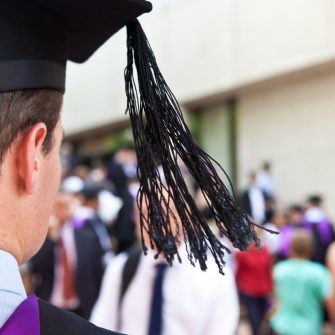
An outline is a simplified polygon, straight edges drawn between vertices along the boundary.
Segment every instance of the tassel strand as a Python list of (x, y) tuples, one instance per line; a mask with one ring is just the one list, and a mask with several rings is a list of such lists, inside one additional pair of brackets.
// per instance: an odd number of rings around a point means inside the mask
[[(144, 253), (148, 246), (144, 245), (143, 232), (149, 233), (150, 239), (150, 247), (155, 249), (164, 255), (170, 265), (176, 256), (180, 262), (178, 251), (178, 237), (181, 232), (175, 232), (173, 228), (173, 222), (181, 222), (181, 227), (185, 241), (189, 261), (194, 265), (198, 262), (202, 270), (206, 270), (206, 265), (208, 250), (212, 253), (220, 272), (223, 273), (224, 259), (224, 253), (230, 251), (215, 236), (197, 207), (189, 191), (178, 162), (182, 161), (200, 188), (213, 215), (220, 234), (228, 237), (234, 246), (245, 251), (252, 240), (258, 242), (254, 229), (254, 225), (246, 214), (238, 205), (216, 172), (214, 165), (216, 165), (224, 172), (221, 166), (201, 149), (195, 142), (185, 122), (178, 103), (159, 70), (153, 53), (149, 43), (138, 21), (136, 21), (127, 26), (127, 48), (128, 62), (125, 71), (125, 76), (127, 100), (127, 111), (130, 117), (138, 162), (138, 175), (141, 184), (137, 200), (140, 211), (140, 220)], [(179, 220), (170, 209), (172, 203), (175, 207)], [(158, 166), (162, 167), (165, 181), (161, 176)], [(137, 86), (135, 80), (134, 63), (137, 71)], [(147, 206), (147, 214), (144, 216), (143, 206)]]

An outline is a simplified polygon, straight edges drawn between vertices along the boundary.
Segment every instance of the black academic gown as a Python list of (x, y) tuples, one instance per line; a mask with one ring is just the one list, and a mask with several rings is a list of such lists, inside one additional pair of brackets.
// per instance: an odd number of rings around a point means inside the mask
[(97, 327), (91, 323), (85, 320), (73, 313), (65, 311), (61, 309), (55, 307), (42, 300), (39, 300), (40, 331), (40, 335), (117, 335), (118, 333), (113, 332)]
[(0, 334), (3, 335), (117, 335), (117, 333), (96, 327), (96, 326), (73, 313), (65, 311), (51, 305), (44, 301), (39, 299), (35, 296), (31, 295), (20, 304), (0, 329)]
[[(239, 201), (241, 206), (250, 217), (252, 216), (252, 209), (251, 202), (249, 194), (250, 190), (248, 189), (242, 193), (239, 199)], [(266, 197), (266, 194), (263, 192), (261, 192), (263, 196), (264, 200), (265, 203), (267, 199)]]
[(136, 240), (135, 225), (133, 219), (134, 200), (130, 193), (128, 189), (128, 179), (123, 169), (122, 165), (114, 161), (112, 161), (109, 168), (108, 177), (113, 183), (115, 187), (116, 195), (122, 199), (123, 204), (117, 216), (116, 221), (112, 227), (112, 235), (116, 238), (117, 242), (117, 252), (119, 253), (125, 251), (129, 248), (135, 244)]
[[(81, 303), (78, 314), (84, 318), (88, 319), (99, 294), (104, 269), (102, 260), (103, 252), (99, 241), (95, 233), (86, 229), (74, 229), (75, 244), (77, 253), (77, 266), (75, 270), (75, 282), (77, 293)], [(56, 249), (56, 242), (49, 239), (47, 239), (38, 253), (30, 261), (32, 272), (37, 278), (35, 294), (40, 298), (49, 301), (51, 296), (54, 283), (55, 275)]]

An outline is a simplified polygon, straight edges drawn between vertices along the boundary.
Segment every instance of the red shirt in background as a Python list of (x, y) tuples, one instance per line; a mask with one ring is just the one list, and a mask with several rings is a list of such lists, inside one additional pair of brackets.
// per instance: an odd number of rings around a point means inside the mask
[(236, 280), (238, 289), (242, 293), (253, 296), (263, 296), (271, 293), (273, 288), (272, 271), (273, 262), (270, 254), (267, 249), (263, 247), (258, 249), (254, 247), (250, 247), (247, 252), (236, 252), (236, 259), (237, 266), (236, 275)]

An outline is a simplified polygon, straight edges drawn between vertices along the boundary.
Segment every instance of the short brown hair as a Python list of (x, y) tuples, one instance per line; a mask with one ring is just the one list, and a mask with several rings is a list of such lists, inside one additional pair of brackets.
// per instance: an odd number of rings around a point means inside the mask
[(309, 259), (311, 256), (313, 252), (314, 245), (311, 233), (310, 232), (303, 229), (298, 229), (293, 233), (290, 248), (291, 246), (291, 256), (293, 257), (297, 257), (305, 259)]
[(47, 130), (47, 134), (43, 144), (43, 151), (46, 156), (52, 150), (54, 143), (54, 130), (56, 125), (59, 120), (63, 94), (57, 91), (48, 89), (31, 89), (0, 93), (0, 164), (2, 163), (7, 152), (16, 138), (21, 132), (25, 132), (36, 123), (43, 122), (46, 126)]

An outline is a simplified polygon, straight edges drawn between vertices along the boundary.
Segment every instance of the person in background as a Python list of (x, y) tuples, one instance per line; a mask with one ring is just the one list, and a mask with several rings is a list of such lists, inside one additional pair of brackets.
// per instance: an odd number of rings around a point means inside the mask
[(65, 193), (70, 194), (76, 195), (83, 191), (84, 186), (84, 182), (83, 179), (79, 177), (72, 174), (63, 179), (63, 180), (60, 187), (61, 191)]
[(307, 208), (305, 212), (303, 220), (312, 223), (320, 223), (325, 220), (329, 221), (322, 207), (323, 199), (318, 195), (311, 195), (307, 200)]
[(265, 194), (259, 186), (258, 187), (256, 173), (251, 172), (249, 176), (249, 186), (244, 192), (241, 197), (241, 205), (245, 210), (250, 217), (256, 222), (260, 224), (264, 223), (266, 216), (266, 198)]
[(116, 251), (120, 252), (124, 251), (133, 246), (136, 240), (135, 228), (133, 219), (134, 213), (134, 199), (129, 189), (129, 180), (136, 179), (137, 177), (137, 164), (136, 155), (134, 149), (130, 147), (120, 147), (109, 164), (107, 178), (114, 184), (116, 196), (122, 200), (122, 206), (119, 212), (112, 230), (112, 234), (116, 241)]
[[(162, 257), (155, 258), (156, 250), (149, 250), (149, 254), (145, 257), (141, 249), (125, 253), (121, 253), (111, 261), (105, 273), (100, 294), (92, 313), (91, 320), (95, 325), (103, 325), (108, 329), (118, 328), (122, 332), (129, 334), (144, 335), (191, 335), (211, 335), (215, 334), (226, 335), (235, 335), (238, 323), (239, 309), (237, 294), (233, 276), (229, 268), (225, 268), (225, 276), (220, 275), (216, 269), (214, 259), (211, 258), (208, 270), (204, 272), (188, 263), (182, 264), (175, 262), (171, 268)], [(187, 255), (183, 242), (180, 242), (178, 253), (185, 262)], [(144, 232), (144, 240), (149, 244), (148, 235)], [(178, 240), (183, 241), (182, 231)], [(174, 227), (177, 231), (178, 222)]]
[(328, 303), (328, 316), (334, 326), (335, 326), (335, 242), (332, 242), (328, 248), (327, 250), (326, 257), (326, 265), (331, 274), (333, 287), (333, 294), (331, 298)]
[(334, 239), (334, 232), (332, 224), (322, 208), (322, 199), (319, 195), (314, 195), (309, 197), (308, 202), (308, 207), (304, 215), (302, 222), (303, 226), (307, 229), (311, 231), (314, 241), (314, 252), (310, 259), (325, 264), (326, 252), (328, 247)]
[(68, 142), (63, 142), (60, 149), (60, 152), (62, 171), (64, 179), (67, 174), (67, 172), (72, 170), (77, 164), (77, 158), (74, 152), (74, 149), (72, 144)]
[(94, 160), (93, 166), (92, 167), (89, 172), (85, 181), (89, 183), (102, 184), (106, 184), (107, 172), (107, 167), (102, 160)]
[(91, 232), (83, 229), (75, 229), (72, 223), (73, 213), (73, 196), (66, 194), (59, 194), (54, 205), (54, 216), (50, 223), (50, 227), (47, 239), (38, 253), (31, 259), (30, 264), (31, 273), (34, 277), (35, 289), (37, 296), (52, 303), (54, 305), (71, 311), (85, 318), (89, 318), (90, 314), (99, 292), (103, 274), (102, 253), (99, 241)]
[(117, 195), (121, 195), (127, 183), (128, 179), (136, 177), (137, 173), (137, 163), (136, 154), (133, 147), (129, 146), (121, 146), (115, 153), (109, 164), (107, 174), (107, 179), (111, 181), (114, 184)]
[(304, 212), (304, 210), (302, 206), (297, 204), (294, 204), (289, 207), (287, 214), (288, 225), (293, 226), (297, 228), (302, 228), (302, 224)]
[(280, 243), (281, 236), (279, 232), (285, 224), (286, 223), (285, 218), (285, 216), (280, 212), (273, 212), (268, 221), (262, 226), (272, 232), (265, 231), (264, 233), (260, 234), (260, 238), (262, 245), (266, 247), (272, 256), (276, 259), (279, 251)]
[(84, 164), (80, 164), (76, 166), (75, 166), (72, 171), (73, 175), (78, 177), (82, 179), (84, 181), (86, 181), (89, 175), (89, 172), (90, 170), (88, 166)]
[(197, 206), (202, 213), (207, 222), (208, 222), (218, 238), (221, 243), (227, 247), (230, 251), (230, 253), (226, 253), (225, 258), (225, 268), (230, 267), (228, 268), (234, 272), (235, 272), (235, 254), (236, 250), (230, 240), (224, 235), (222, 236), (217, 229), (213, 216), (211, 212), (208, 207), (207, 201), (200, 188), (198, 188), (195, 193), (195, 202)]
[(99, 195), (102, 189), (99, 185), (91, 183), (90, 184), (86, 183), (84, 187), (82, 192), (83, 198), (83, 207), (85, 207), (87, 216), (86, 217), (78, 228), (85, 230), (94, 235), (99, 242), (104, 261), (102, 262), (106, 265), (108, 261), (112, 256), (112, 245), (110, 237), (106, 225), (101, 218), (99, 214), (100, 201), (99, 200)]
[(329, 309), (329, 302), (332, 296), (332, 282), (330, 274), (326, 267), (320, 264), (310, 261), (309, 259), (313, 251), (313, 240), (311, 234), (305, 230), (295, 230), (292, 237), (290, 248), (290, 258), (277, 264), (274, 269), (275, 292), (277, 303), (270, 321), (272, 330), (278, 334), (293, 335), (322, 335), (321, 329), (323, 318), (323, 304)]
[[(251, 245), (246, 252), (236, 252), (236, 281), (240, 297), (242, 301), (245, 305), (251, 326), (253, 335), (259, 335), (261, 328), (261, 326), (270, 304), (269, 298), (273, 288), (272, 277), (272, 269), (273, 263), (271, 255), (266, 246), (261, 245), (258, 249), (255, 245)], [(266, 232), (257, 227), (257, 235), (261, 240), (261, 235)]]
[(277, 189), (272, 173), (271, 169), (272, 170), (271, 166), (269, 162), (265, 162), (262, 167), (260, 171), (257, 174), (257, 183), (258, 185), (265, 195), (265, 206), (266, 208), (265, 213), (266, 217), (266, 221), (270, 221), (269, 220), (272, 215), (277, 209)]
[(262, 167), (262, 169), (258, 172), (257, 177), (257, 183), (261, 189), (266, 194), (267, 198), (272, 199), (274, 200), (276, 196), (277, 190), (275, 182), (273, 176), (271, 172), (271, 165), (269, 162), (265, 162)]
[(303, 216), (304, 212), (302, 206), (296, 204), (291, 206), (290, 206), (287, 212), (287, 223), (282, 225), (281, 224), (279, 237), (280, 239), (279, 243), (278, 258), (280, 260), (284, 260), (289, 258), (290, 248), (292, 237), (296, 229), (302, 229), (303, 227), (302, 220), (303, 222)]

